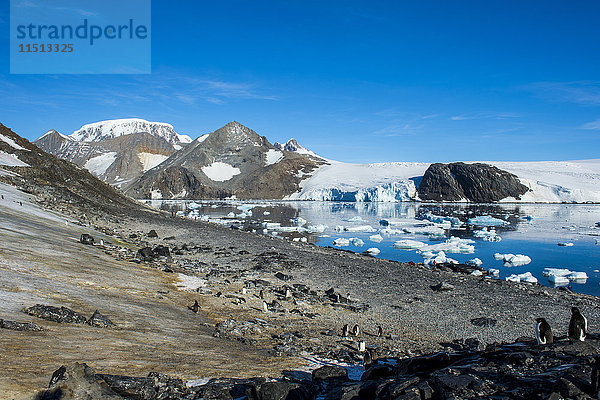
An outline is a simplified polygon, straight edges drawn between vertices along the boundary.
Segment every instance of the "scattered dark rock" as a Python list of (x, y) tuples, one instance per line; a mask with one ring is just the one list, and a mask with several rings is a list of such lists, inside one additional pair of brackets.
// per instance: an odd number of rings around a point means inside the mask
[(158, 238), (158, 236), (157, 232), (153, 229), (151, 230), (147, 233), (147, 237), (150, 238)]
[(24, 310), (25, 313), (43, 319), (60, 323), (71, 323), (84, 324), (88, 321), (84, 316), (66, 307), (59, 307), (37, 304)]
[(87, 234), (83, 233), (85, 234), (81, 234), (80, 239), (80, 243), (87, 245), (93, 245), (94, 243), (94, 239), (91, 235)]
[[(169, 241), (174, 240), (177, 238), (174, 236), (167, 236), (169, 237), (165, 237), (163, 240)], [(187, 249), (187, 245), (185, 251), (189, 251)], [(182, 250), (184, 250), (183, 248)]]
[(283, 281), (289, 281), (293, 279), (293, 276), (285, 274), (281, 272), (277, 272), (276, 274), (275, 272), (275, 277)]
[(1, 319), (0, 320), (0, 329), (5, 329), (19, 331), (42, 331), (45, 329), (40, 326), (31, 322), (19, 322)]
[(452, 285), (448, 283), (444, 282), (441, 282), (436, 285), (430, 286), (432, 290), (440, 292), (446, 291), (450, 291), (455, 289), (456, 288)]
[(316, 382), (323, 381), (348, 381), (348, 372), (345, 368), (337, 366), (326, 365), (312, 371), (312, 380)]
[(109, 318), (103, 315), (97, 310), (95, 310), (95, 311), (88, 321), (88, 325), (101, 328), (111, 328), (116, 326)]
[(152, 248), (148, 247), (145, 247), (138, 250), (136, 256), (143, 261), (153, 261), (156, 256)]
[(158, 245), (153, 249), (153, 253), (158, 256), (166, 257), (170, 257), (171, 256), (170, 251), (168, 247), (162, 245)]

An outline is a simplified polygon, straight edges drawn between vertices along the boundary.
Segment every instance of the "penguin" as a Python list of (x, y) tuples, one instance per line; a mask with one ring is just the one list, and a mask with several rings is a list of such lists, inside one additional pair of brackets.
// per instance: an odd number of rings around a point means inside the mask
[(585, 341), (586, 336), (587, 332), (587, 320), (581, 313), (577, 307), (571, 307), (572, 315), (570, 320), (568, 334), (569, 338), (574, 340)]
[(370, 350), (368, 350), (364, 353), (363, 358), (363, 366), (365, 370), (370, 369), (373, 364), (373, 358), (372, 354)]
[(349, 325), (347, 324), (345, 324), (342, 329), (342, 336), (344, 337), (348, 337), (349, 335)]
[(359, 336), (360, 332), (360, 329), (358, 325), (354, 325), (354, 326), (352, 330), (352, 334), (355, 336)]
[(261, 289), (259, 293), (259, 297), (260, 299), (264, 299), (264, 291)]
[(358, 342), (358, 351), (364, 353), (366, 350), (366, 343), (362, 340)]
[(267, 302), (265, 301), (263, 301), (263, 303), (262, 307), (264, 312), (268, 312), (269, 311)]
[(194, 313), (198, 313), (198, 312), (200, 308), (198, 303), (196, 299), (194, 303), (192, 306), (188, 306), (188, 309), (194, 312)]
[(286, 299), (290, 299), (292, 297), (292, 293), (290, 289), (288, 288), (286, 288), (285, 291), (285, 297)]
[(550, 344), (553, 343), (553, 337), (550, 325), (547, 322), (544, 318), (536, 318), (535, 332), (538, 345)]
[(383, 335), (383, 330), (381, 326), (378, 326), (377, 329), (377, 337), (382, 337)]

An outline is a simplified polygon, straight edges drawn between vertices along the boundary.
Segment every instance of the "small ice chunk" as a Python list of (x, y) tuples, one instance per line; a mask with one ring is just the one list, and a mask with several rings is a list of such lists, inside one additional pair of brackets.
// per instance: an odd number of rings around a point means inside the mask
[(520, 266), (529, 264), (531, 262), (531, 258), (528, 256), (519, 254), (515, 255), (511, 253), (505, 254), (495, 253), (493, 257), (497, 260), (502, 260), (508, 266)]
[(553, 284), (555, 286), (564, 286), (569, 284), (570, 283), (569, 279), (563, 276), (550, 275), (548, 278), (549, 283)]
[(531, 283), (533, 284), (538, 283), (538, 279), (534, 277), (531, 273), (532, 272), (527, 272), (523, 273), (518, 275), (518, 276), (521, 282), (526, 283)]
[(301, 217), (297, 217), (292, 220), (292, 221), (295, 225), (300, 226), (302, 226), (306, 224), (307, 222), (307, 220)]
[(350, 244), (350, 243), (349, 239), (343, 238), (338, 238), (333, 241), (333, 245), (339, 247), (349, 246)]
[(263, 215), (267, 216), (265, 215), (270, 215), (270, 212), (269, 211), (265, 211), (264, 210)]
[(489, 275), (496, 277), (498, 277), (500, 272), (500, 270), (498, 269), (490, 268), (488, 271)]
[(476, 276), (482, 276), (483, 274), (483, 272), (479, 270), (474, 270), (471, 274), (471, 275)]
[(572, 272), (565, 277), (571, 281), (578, 281), (587, 280), (588, 278), (588, 274), (587, 276), (586, 272)]
[(574, 246), (574, 243), (570, 242), (562, 242), (558, 243), (558, 246), (565, 247), (569, 247)]
[(327, 228), (327, 225), (323, 224), (318, 224), (320, 225), (310, 225), (306, 227), (307, 231), (310, 233), (320, 233), (324, 232)]
[(545, 268), (542, 273), (545, 277), (556, 276), (564, 277), (572, 273), (574, 271), (568, 270), (570, 269), (555, 268)]
[(514, 274), (511, 275), (505, 278), (508, 282), (520, 283), (521, 281), (518, 275)]
[(344, 219), (344, 221), (349, 222), (362, 222), (364, 221), (362, 217), (360, 216), (356, 216), (348, 219)]
[(230, 218), (235, 218), (235, 213), (233, 212), (231, 212), (227, 214), (227, 217)]
[(369, 225), (360, 225), (362, 226), (350, 227), (346, 227), (345, 230), (349, 232), (376, 232), (377, 230), (371, 226)]
[(365, 253), (367, 253), (373, 255), (378, 255), (380, 252), (381, 251), (377, 248), (373, 247), (366, 250)]
[(350, 240), (353, 245), (357, 247), (359, 247), (364, 245), (364, 241), (362, 239), (358, 238), (351, 238)]
[(374, 242), (379, 242), (383, 241), (383, 237), (379, 234), (377, 234), (369, 236), (369, 240), (373, 241)]
[(478, 267), (482, 265), (484, 263), (479, 258), (476, 258), (469, 260), (465, 263), (468, 265)]

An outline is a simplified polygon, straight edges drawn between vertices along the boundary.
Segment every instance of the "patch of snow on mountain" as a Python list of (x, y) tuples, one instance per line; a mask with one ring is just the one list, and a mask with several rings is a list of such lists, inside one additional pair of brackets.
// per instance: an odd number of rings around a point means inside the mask
[(29, 151), (29, 150), (19, 145), (10, 138), (0, 134), (0, 140), (4, 141), (6, 143), (17, 150), (20, 150)]
[(115, 152), (109, 152), (104, 154), (94, 157), (90, 159), (84, 164), (84, 168), (88, 169), (93, 175), (98, 176), (104, 174), (110, 165), (115, 161), (117, 153)]
[(143, 166), (143, 173), (155, 167), (165, 161), (169, 156), (161, 154), (156, 154), (144, 152), (138, 154), (139, 159)]
[(322, 166), (309, 178), (301, 182), (301, 191), (288, 197), (291, 199), (329, 201), (385, 202), (411, 201), (418, 200), (417, 189), (415, 183), (411, 178), (421, 177), (430, 164), (424, 163), (411, 163), (405, 162), (366, 164), (352, 164), (332, 161), (329, 165)]
[(195, 140), (199, 143), (201, 143), (208, 138), (209, 134), (206, 134), (202, 135)]
[(19, 159), (16, 155), (12, 154), (10, 154), (0, 151), (0, 165), (2, 166), (6, 166), (29, 167), (29, 165)]
[(141, 119), (131, 118), (129, 119), (119, 119), (102, 121), (85, 125), (73, 133), (70, 137), (76, 141), (93, 142), (105, 139), (110, 139), (121, 136), (126, 135), (146, 132), (154, 136), (161, 137), (174, 146), (179, 143), (189, 143), (193, 140), (187, 135), (180, 135), (175, 132), (172, 125), (166, 123), (156, 122), (151, 122)]
[(284, 156), (282, 152), (277, 150), (275, 150), (271, 149), (267, 151), (265, 165), (267, 166), (278, 163)]
[(232, 166), (232, 165), (222, 162), (215, 162), (207, 166), (201, 168), (202, 172), (211, 180), (221, 182), (229, 180), (235, 176), (241, 173), (240, 169)]

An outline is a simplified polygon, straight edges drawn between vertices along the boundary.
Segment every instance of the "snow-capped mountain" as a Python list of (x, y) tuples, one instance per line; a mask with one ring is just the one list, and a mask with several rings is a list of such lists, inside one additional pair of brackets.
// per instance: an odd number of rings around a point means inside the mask
[(295, 152), (295, 153), (308, 155), (321, 158), (316, 154), (300, 145), (294, 138), (290, 138), (285, 144), (283, 144), (276, 142), (274, 143), (274, 147), (281, 151)]
[(172, 154), (181, 149), (193, 140), (188, 136), (177, 134), (169, 123), (151, 122), (139, 119), (118, 119), (88, 124), (68, 136), (51, 129), (33, 143), (45, 151), (72, 162), (87, 169), (95, 175), (112, 184), (121, 185), (135, 178), (164, 161)]
[(159, 166), (147, 172), (141, 177), (126, 186), (126, 192), (136, 198), (186, 198), (191, 199), (232, 197), (261, 199), (280, 199), (297, 191), (302, 177), (310, 174), (323, 160), (315, 156), (279, 149), (274, 146), (263, 136), (237, 122), (232, 122), (207, 135), (202, 136), (174, 154)]
[(75, 141), (88, 142), (96, 142), (115, 138), (120, 136), (136, 134), (142, 132), (149, 133), (150, 135), (162, 138), (175, 147), (176, 150), (181, 149), (181, 145), (189, 143), (193, 140), (187, 135), (180, 135), (175, 132), (172, 125), (160, 122), (151, 122), (141, 119), (132, 118), (128, 119), (119, 119), (103, 121), (87, 124), (83, 126), (69, 137)]

